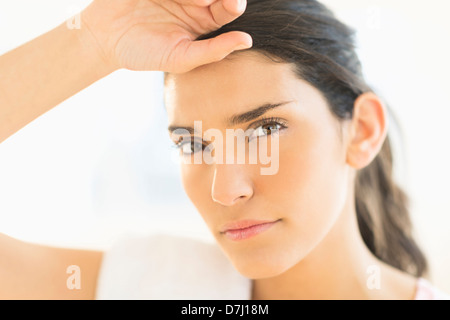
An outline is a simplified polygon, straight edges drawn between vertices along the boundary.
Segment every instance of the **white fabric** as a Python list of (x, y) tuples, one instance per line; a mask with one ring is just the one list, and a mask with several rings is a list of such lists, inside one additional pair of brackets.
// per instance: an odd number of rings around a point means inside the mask
[[(187, 237), (159, 234), (145, 237), (129, 237), (117, 242), (111, 249), (105, 252), (99, 274), (97, 285), (96, 300), (115, 299), (121, 300), (134, 299), (163, 300), (167, 299), (178, 300), (198, 299), (213, 300), (249, 300), (251, 296), (251, 280), (241, 276), (217, 245)], [(417, 282), (417, 288), (415, 300), (449, 300), (450, 296), (436, 288), (423, 278), (419, 278)]]
[(127, 238), (118, 242), (109, 250), (105, 252), (99, 274), (97, 285), (96, 300), (115, 299), (123, 300), (134, 299), (163, 300), (167, 299), (180, 300), (191, 299), (196, 300), (201, 299), (216, 300), (220, 299), (229, 300), (247, 300), (251, 298), (251, 281), (239, 274), (218, 246), (199, 240), (186, 237), (178, 237), (170, 235), (158, 234), (140, 238)]

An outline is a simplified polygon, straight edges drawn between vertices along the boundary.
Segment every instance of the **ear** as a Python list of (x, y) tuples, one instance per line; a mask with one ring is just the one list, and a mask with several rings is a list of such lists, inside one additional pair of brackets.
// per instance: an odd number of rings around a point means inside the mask
[(388, 127), (387, 108), (378, 96), (371, 92), (360, 95), (355, 101), (353, 116), (349, 130), (349, 134), (346, 163), (356, 169), (361, 169), (369, 165), (377, 155), (381, 149), (387, 134)]

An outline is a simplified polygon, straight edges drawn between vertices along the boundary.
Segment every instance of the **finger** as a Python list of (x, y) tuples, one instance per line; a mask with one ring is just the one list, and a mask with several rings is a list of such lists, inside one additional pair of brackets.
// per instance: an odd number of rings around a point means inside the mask
[(202, 7), (206, 7), (209, 6), (219, 0), (174, 0), (175, 2), (180, 4), (183, 5), (190, 5)]
[(238, 50), (247, 49), (252, 46), (252, 39), (250, 35), (246, 33), (238, 31), (234, 31), (225, 33), (211, 39), (196, 41), (192, 41), (186, 40), (183, 44), (178, 46), (175, 56), (183, 56), (182, 62), (180, 58), (181, 67), (180, 65), (181, 72), (186, 72), (205, 64), (216, 62), (221, 60), (234, 51)]
[(221, 26), (229, 23), (237, 18), (244, 13), (247, 5), (247, 0), (222, 0), (213, 3), (210, 7), (211, 12), (213, 16), (214, 21)]

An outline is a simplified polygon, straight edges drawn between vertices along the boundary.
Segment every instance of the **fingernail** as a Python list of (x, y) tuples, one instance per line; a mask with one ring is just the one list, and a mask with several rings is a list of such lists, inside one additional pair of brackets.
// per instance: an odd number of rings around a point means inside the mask
[(250, 48), (249, 46), (245, 44), (242, 44), (238, 46), (233, 50), (242, 50)]
[(238, 0), (238, 7), (240, 12), (244, 11), (244, 10), (246, 6), (246, 0)]

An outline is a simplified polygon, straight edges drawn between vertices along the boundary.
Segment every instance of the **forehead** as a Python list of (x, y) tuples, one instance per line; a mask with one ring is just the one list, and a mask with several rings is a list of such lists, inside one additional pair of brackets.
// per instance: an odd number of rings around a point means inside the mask
[(242, 112), (244, 108), (255, 106), (270, 102), (277, 102), (281, 99), (292, 98), (298, 80), (292, 70), (292, 65), (284, 63), (277, 63), (257, 52), (247, 51), (231, 55), (222, 61), (202, 66), (184, 74), (170, 74), (165, 85), (165, 103), (170, 123), (185, 124), (193, 124), (194, 120), (210, 121), (227, 118), (231, 114)]

